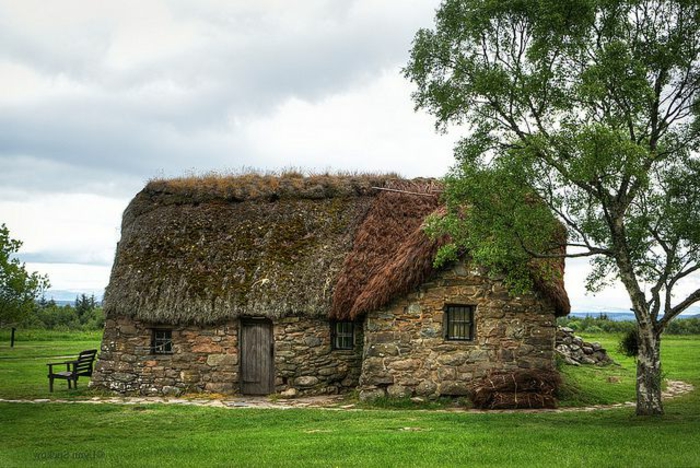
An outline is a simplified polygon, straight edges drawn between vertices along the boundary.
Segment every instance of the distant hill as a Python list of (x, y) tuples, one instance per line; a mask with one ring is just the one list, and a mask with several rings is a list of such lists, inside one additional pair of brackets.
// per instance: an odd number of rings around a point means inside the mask
[[(615, 321), (634, 321), (635, 319), (634, 314), (630, 312), (626, 313), (622, 312), (601, 312), (597, 311), (595, 312), (573, 312), (568, 315), (571, 317), (576, 317), (585, 318), (586, 316), (597, 317), (601, 315), (606, 315), (610, 320)], [(700, 314), (695, 315), (680, 315), (677, 319), (685, 319), (700, 318)]]
[(89, 290), (56, 290), (50, 289), (44, 295), (47, 300), (52, 299), (59, 305), (73, 305), (77, 297), (81, 294), (85, 294), (89, 296), (94, 294), (96, 301), (101, 303), (103, 298), (103, 291)]
[(573, 312), (568, 315), (571, 317), (577, 317), (584, 318), (588, 316), (596, 318), (602, 315), (606, 315), (610, 320), (617, 321), (634, 321), (635, 319), (634, 314), (630, 313), (612, 312)]

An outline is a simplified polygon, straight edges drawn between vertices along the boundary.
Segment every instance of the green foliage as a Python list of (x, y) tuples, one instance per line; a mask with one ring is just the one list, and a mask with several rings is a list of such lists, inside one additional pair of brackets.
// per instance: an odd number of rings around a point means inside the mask
[[(596, 333), (600, 332), (609, 333), (626, 333), (637, 328), (637, 324), (633, 321), (615, 321), (608, 318), (604, 313), (598, 316), (587, 316), (583, 317), (571, 316), (561, 317), (557, 319), (557, 325), (570, 328), (581, 333)], [(664, 333), (666, 335), (700, 335), (700, 318), (690, 318), (688, 319), (678, 319), (670, 323)]]
[[(466, 249), (476, 262), (504, 275), (507, 284), (516, 292), (533, 287), (526, 264), (531, 258), (590, 257), (592, 268), (585, 285), (594, 292), (619, 278), (628, 293), (640, 328), (645, 332), (662, 332), (672, 320), (700, 299), (700, 287), (681, 299), (674, 298), (674, 288), (700, 269), (700, 91), (700, 2), (685, 0), (444, 0), (437, 12), (434, 30), (421, 29), (416, 35), (405, 75), (416, 84), (415, 105), (435, 115), (437, 128), (464, 123), (470, 131), (455, 151), (457, 162), (446, 179), (447, 216), (434, 220), (430, 229), (434, 235), (448, 235), (453, 243), (439, 254), (440, 261)], [(641, 382), (660, 376), (640, 376), (640, 389), (648, 394), (639, 400), (638, 414), (661, 413), (662, 409), (659, 386), (641, 386)], [(644, 347), (648, 359), (661, 359), (651, 347)], [(640, 373), (656, 372), (658, 366), (639, 366)], [(568, 235), (557, 236), (557, 219)]]
[(34, 313), (26, 317), (22, 323), (23, 327), (29, 329), (40, 329), (66, 331), (71, 330), (101, 330), (104, 326), (104, 312), (101, 306), (97, 302), (94, 295), (79, 294), (76, 298), (75, 305), (68, 304), (64, 305), (58, 305), (52, 300), (47, 301), (43, 298), (36, 304)]
[(618, 349), (621, 353), (629, 357), (634, 357), (638, 356), (639, 352), (639, 347), (640, 341), (638, 328), (636, 327), (631, 329), (625, 333), (620, 341)]
[[(434, 28), (417, 32), (405, 74), (416, 85), (415, 104), (435, 115), (437, 128), (459, 123), (468, 127), (468, 134), (454, 151), (457, 162), (446, 178), (447, 216), (431, 221), (432, 234), (449, 234), (453, 242), (439, 253), (440, 262), (467, 250), (478, 263), (505, 274), (507, 282), (517, 291), (532, 286), (525, 265), (532, 257), (547, 258), (560, 255), (566, 246), (570, 255), (594, 257), (586, 288), (595, 291), (621, 278), (638, 313), (649, 318), (665, 317), (659, 328), (700, 298), (700, 291), (672, 305), (672, 288), (700, 266), (700, 163), (696, 152), (700, 146), (700, 3), (683, 0), (565, 0), (492, 1), (488, 0), (445, 0), (437, 11)], [(643, 282), (653, 285), (646, 294), (638, 285)], [(562, 236), (557, 220), (565, 227), (567, 236)]]
[(670, 323), (665, 331), (665, 334), (672, 335), (696, 335), (700, 334), (700, 318), (693, 318), (691, 319), (676, 320)]
[(603, 314), (597, 316), (592, 316), (588, 315), (584, 317), (570, 316), (557, 318), (557, 324), (558, 326), (571, 328), (577, 332), (595, 333), (594, 329), (598, 329), (598, 332), (611, 333), (623, 333), (636, 327), (635, 321), (613, 321)]
[(48, 278), (35, 272), (31, 273), (27, 271), (24, 264), (15, 256), (23, 242), (11, 238), (9, 230), (3, 223), (0, 227), (0, 327), (16, 324), (20, 322), (34, 310), (36, 298), (49, 286)]

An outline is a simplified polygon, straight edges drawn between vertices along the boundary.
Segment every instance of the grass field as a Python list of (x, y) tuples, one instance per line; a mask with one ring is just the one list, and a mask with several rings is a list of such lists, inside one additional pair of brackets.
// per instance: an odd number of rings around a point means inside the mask
[[(18, 329), (14, 349), (9, 346), (10, 334), (4, 329), (0, 336), (0, 373), (2, 380), (0, 384), (0, 398), (46, 398), (50, 397), (47, 375), (48, 368), (45, 363), (52, 362), (61, 362), (75, 358), (80, 351), (88, 349), (99, 349), (101, 332), (61, 332), (40, 330), (23, 331)], [(75, 398), (87, 395), (87, 380), (80, 379), (78, 391), (68, 391), (66, 382), (62, 380), (55, 380), (55, 391), (53, 396)]]
[[(667, 403), (667, 414), (660, 418), (636, 418), (632, 409), (568, 413), (480, 413), (396, 410), (366, 410), (362, 411), (221, 409), (154, 405), (133, 406), (44, 404), (0, 404), (0, 466), (362, 466), (681, 466), (700, 466), (700, 454), (696, 442), (700, 437), (700, 390)], [(97, 343), (84, 339), (19, 342), (12, 351), (5, 340), (0, 345), (0, 393), (4, 397), (48, 396), (44, 364), (59, 355), (69, 355)], [(565, 372), (569, 394), (563, 403), (569, 405), (623, 401), (633, 394), (633, 361), (613, 355), (623, 366), (610, 370), (568, 367)], [(664, 337), (663, 357), (668, 378), (690, 382), (700, 389), (700, 337)], [(613, 350), (617, 336), (586, 336)], [(54, 396), (86, 397), (87, 391), (70, 392), (61, 386)], [(620, 383), (607, 382), (611, 371), (620, 377)]]

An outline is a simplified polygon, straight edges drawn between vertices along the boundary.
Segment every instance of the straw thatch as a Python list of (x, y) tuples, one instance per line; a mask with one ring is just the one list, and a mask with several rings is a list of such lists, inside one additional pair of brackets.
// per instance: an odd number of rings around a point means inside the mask
[[(359, 228), (355, 238), (353, 249), (346, 258), (335, 289), (330, 316), (335, 319), (354, 319), (364, 313), (387, 304), (391, 299), (414, 288), (426, 279), (433, 271), (432, 263), (437, 249), (437, 243), (429, 240), (422, 230), (423, 220), (438, 208), (438, 196), (419, 196), (405, 193), (385, 192), (379, 194), (366, 218)], [(413, 186), (411, 190), (416, 191), (420, 188)]]
[(522, 370), (516, 372), (508, 373), (502, 372), (494, 373), (477, 382), (471, 389), (470, 399), (476, 408), (483, 409), (509, 409), (532, 408), (556, 408), (555, 394), (561, 384), (560, 374), (552, 370)]
[[(246, 174), (235, 177), (204, 177), (152, 181), (136, 196), (124, 213), (122, 231), (110, 282), (105, 294), (105, 309), (108, 316), (126, 315), (151, 322), (208, 324), (245, 315), (275, 317), (298, 315), (344, 319), (358, 317), (417, 287), (434, 273), (432, 262), (439, 242), (428, 239), (422, 229), (423, 219), (438, 208), (439, 202), (434, 181), (426, 179), (405, 180), (392, 176), (362, 175), (348, 176), (284, 174), (280, 176)], [(556, 305), (558, 293), (568, 302), (562, 284), (558, 281), (542, 281), (541, 289)], [(413, 192), (421, 195), (379, 190), (375, 187)]]

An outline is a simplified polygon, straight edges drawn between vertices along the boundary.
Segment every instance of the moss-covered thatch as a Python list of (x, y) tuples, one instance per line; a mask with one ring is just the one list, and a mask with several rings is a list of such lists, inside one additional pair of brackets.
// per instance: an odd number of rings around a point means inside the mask
[[(427, 238), (421, 227), (426, 216), (438, 208), (439, 200), (432, 180), (418, 179), (410, 181), (391, 176), (340, 176), (324, 175), (305, 177), (295, 173), (278, 176), (248, 174), (235, 177), (207, 177), (152, 181), (133, 200), (124, 214), (122, 233), (110, 282), (105, 295), (105, 309), (108, 316), (125, 315), (151, 322), (208, 324), (245, 315), (275, 317), (294, 315), (340, 318), (354, 318), (385, 305), (394, 298), (415, 288), (433, 274), (432, 262), (438, 243)], [(374, 187), (420, 192), (420, 195), (380, 190)]]

